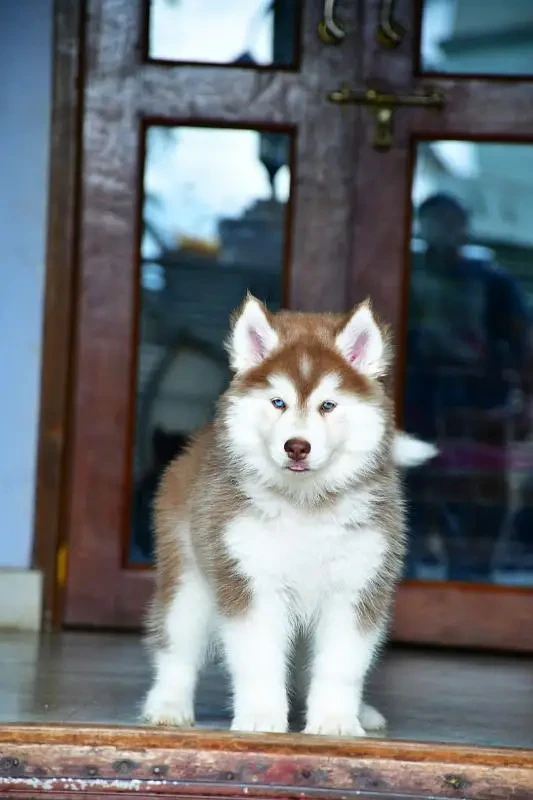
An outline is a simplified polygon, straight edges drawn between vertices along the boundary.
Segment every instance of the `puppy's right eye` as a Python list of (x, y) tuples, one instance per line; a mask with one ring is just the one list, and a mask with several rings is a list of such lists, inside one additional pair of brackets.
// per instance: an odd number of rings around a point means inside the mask
[(286, 405), (284, 401), (280, 398), (275, 398), (271, 400), (272, 405), (277, 409), (280, 410), (284, 410), (286, 409)]

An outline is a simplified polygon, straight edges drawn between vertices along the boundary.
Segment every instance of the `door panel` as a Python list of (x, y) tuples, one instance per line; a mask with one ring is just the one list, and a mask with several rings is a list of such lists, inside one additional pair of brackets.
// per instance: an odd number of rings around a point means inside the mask
[[(351, 258), (355, 110), (329, 105), (326, 93), (339, 74), (356, 80), (360, 29), (356, 5), (347, 0), (337, 6), (351, 43), (343, 48), (326, 45), (316, 32), (324, 9), (319, 1), (304, 3), (287, 0), (260, 6), (275, 11), (262, 34), (275, 64), (188, 65), (148, 59), (148, 2), (128, 0), (88, 0), (85, 33), (85, 72), (83, 76), (82, 195), (75, 381), (67, 527), (69, 534), (68, 571), (63, 617), (65, 624), (137, 628), (150, 592), (152, 573), (138, 564), (139, 548), (130, 548), (132, 527), (142, 527), (132, 538), (146, 538), (146, 515), (158, 462), (152, 439), (168, 393), (185, 391), (183, 366), (210, 370), (213, 393), (226, 379), (219, 360), (227, 313), (251, 280), (265, 300), (302, 309), (342, 309), (346, 307)], [(150, 213), (173, 216), (162, 251), (156, 249), (157, 263), (145, 263), (148, 233), (144, 227), (150, 201)], [(161, 166), (151, 188), (142, 180), (150, 166), (151, 138), (166, 131), (168, 167)], [(188, 14), (197, 36), (208, 35), (209, 25), (198, 25), (195, 7), (185, 2), (175, 6), (177, 14)], [(246, 244), (248, 236), (262, 233), (270, 239), (268, 254)], [(161, 187), (164, 183), (175, 205), (161, 209)], [(187, 434), (194, 420), (182, 420), (185, 431), (174, 421), (170, 432)], [(174, 443), (169, 435), (157, 445), (166, 458)], [(156, 404), (146, 401), (144, 389), (152, 390), (156, 384)], [(207, 59), (205, 42), (199, 38), (198, 59)], [(271, 199), (269, 170), (277, 190), (278, 200)], [(283, 55), (289, 29), (289, 62)], [(168, 357), (173, 346), (181, 357)], [(213, 398), (205, 396), (206, 414)], [(160, 301), (153, 303), (161, 282)], [(164, 300), (172, 293), (172, 308)]]
[[(440, 92), (444, 101), (441, 110), (400, 107), (393, 113), (393, 141), (389, 151), (377, 151), (373, 146), (376, 122), (368, 108), (360, 108), (365, 157), (358, 162), (353, 288), (356, 297), (372, 296), (379, 312), (394, 325), (398, 352), (395, 387), (399, 422), (409, 430), (437, 442), (441, 452), (436, 462), (407, 476), (410, 547), (405, 583), (400, 588), (394, 627), (398, 640), (532, 650), (533, 636), (529, 620), (533, 612), (531, 518), (531, 465), (533, 461), (531, 329), (533, 266), (530, 249), (532, 179), (528, 164), (533, 148), (533, 82), (492, 77), (472, 79), (465, 67), (463, 75), (431, 74), (431, 83), (416, 75), (420, 17), (409, 3), (397, 2), (396, 15), (407, 31), (400, 53), (388, 54), (376, 43), (373, 21), (378, 4), (368, 3), (363, 85), (394, 94), (420, 94), (430, 88)], [(457, 228), (450, 206), (464, 210), (460, 258), (452, 247)], [(423, 200), (445, 195), (444, 203), (433, 205), (433, 217), (422, 226)], [(428, 244), (439, 230), (445, 243), (439, 259)], [(509, 19), (520, 5), (510, 3)], [(431, 38), (426, 18), (423, 36)], [(469, 6), (466, 0), (459, 0), (455, 7)], [(447, 74), (446, 62), (438, 67)]]

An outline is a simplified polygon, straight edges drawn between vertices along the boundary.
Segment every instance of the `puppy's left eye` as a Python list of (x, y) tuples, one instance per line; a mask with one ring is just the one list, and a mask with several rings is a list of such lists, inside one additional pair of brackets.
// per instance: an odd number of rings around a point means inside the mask
[(272, 405), (277, 409), (282, 411), (286, 409), (286, 403), (280, 398), (273, 398), (271, 401)]
[(321, 405), (320, 407), (320, 411), (328, 413), (335, 409), (336, 405), (337, 404), (332, 401), (324, 401)]

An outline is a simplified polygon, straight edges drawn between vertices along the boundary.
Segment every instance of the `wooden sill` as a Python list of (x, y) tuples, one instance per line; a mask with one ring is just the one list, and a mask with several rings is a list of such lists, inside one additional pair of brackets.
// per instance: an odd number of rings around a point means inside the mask
[(232, 797), (237, 796), (303, 798), (310, 796), (329, 798), (360, 797), (461, 797), (506, 800), (510, 797), (533, 798), (533, 751), (377, 740), (333, 740), (299, 735), (235, 736), (227, 732), (171, 732), (163, 730), (89, 726), (22, 726), (0, 727), (0, 792), (30, 797), (41, 791), (49, 797), (77, 794), (164, 795), (168, 797)]

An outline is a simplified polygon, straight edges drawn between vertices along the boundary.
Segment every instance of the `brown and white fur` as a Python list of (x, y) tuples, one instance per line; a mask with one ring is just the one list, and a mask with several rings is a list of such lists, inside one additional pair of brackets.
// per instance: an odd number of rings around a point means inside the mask
[(221, 643), (232, 682), (234, 708), (232, 729), (243, 731), (286, 731), (288, 723), (288, 686), (306, 691), (306, 733), (359, 736), (385, 724), (381, 714), (361, 701), (365, 676), (384, 636), (405, 549), (404, 516), (397, 466), (420, 464), (435, 454), (433, 447), (395, 430), (392, 404), (383, 385), (389, 364), (389, 340), (365, 302), (349, 314), (272, 313), (249, 295), (235, 319), (228, 346), (234, 379), (219, 403), (215, 421), (198, 435), (187, 453), (170, 465), (156, 499), (157, 587), (149, 621), (156, 678), (144, 704), (144, 717), (153, 724), (192, 725), (195, 682), (211, 640)]

